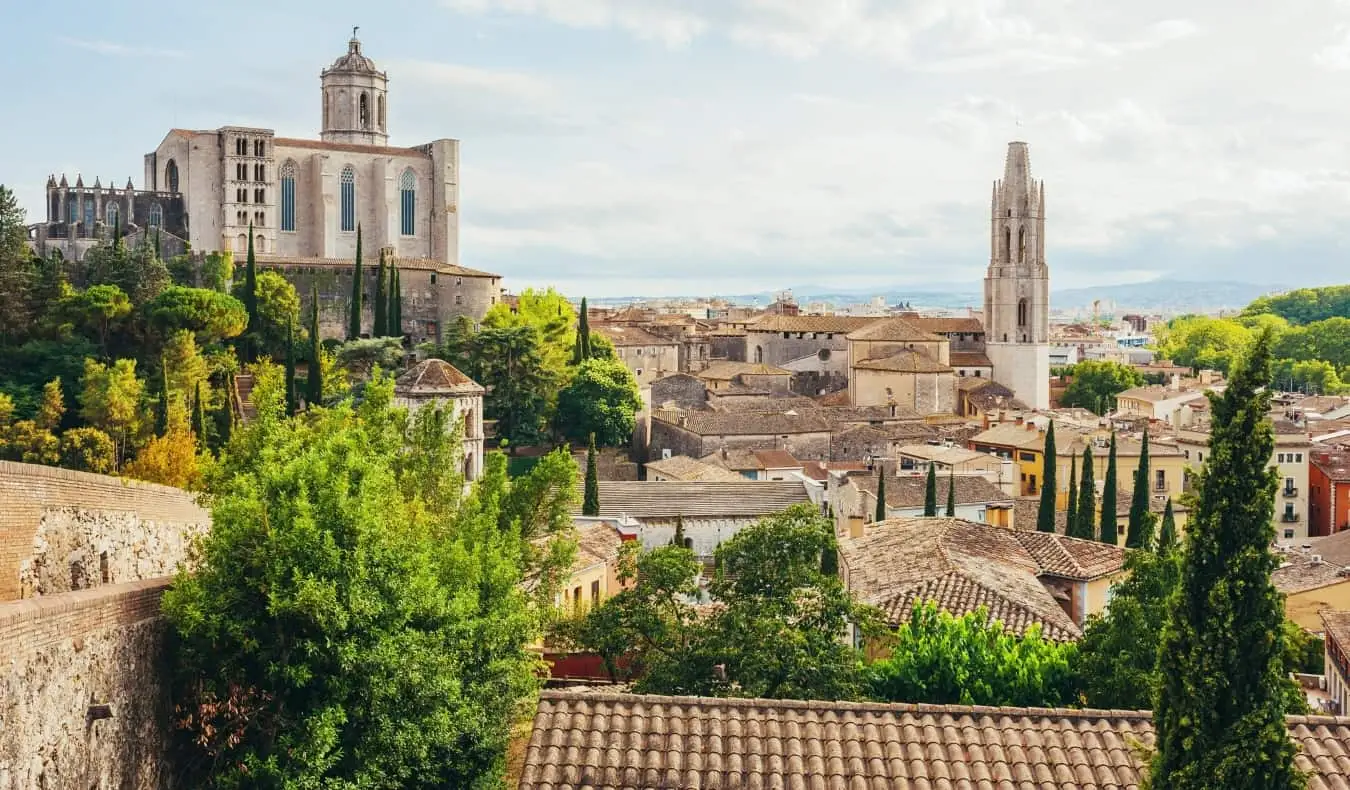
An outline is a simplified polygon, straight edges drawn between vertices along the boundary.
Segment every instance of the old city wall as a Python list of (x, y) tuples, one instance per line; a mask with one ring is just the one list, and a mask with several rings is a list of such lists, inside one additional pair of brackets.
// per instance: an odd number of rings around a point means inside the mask
[(209, 528), (209, 514), (197, 504), (193, 495), (175, 488), (50, 467), (0, 461), (0, 582), (0, 601), (54, 594), (109, 584), (169, 576), (188, 558), (193, 539)]
[(172, 786), (168, 756), (170, 709), (164, 623), (159, 615), (160, 600), (169, 579), (150, 579), (0, 604), (0, 790), (87, 790), (91, 788), (118, 788), (122, 790), (161, 790)]

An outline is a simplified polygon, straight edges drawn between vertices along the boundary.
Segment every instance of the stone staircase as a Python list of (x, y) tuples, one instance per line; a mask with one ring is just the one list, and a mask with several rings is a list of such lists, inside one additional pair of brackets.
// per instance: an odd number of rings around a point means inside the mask
[(248, 422), (256, 416), (256, 409), (251, 400), (251, 393), (255, 382), (253, 374), (236, 374), (234, 378), (235, 398), (234, 402), (236, 414), (242, 425)]

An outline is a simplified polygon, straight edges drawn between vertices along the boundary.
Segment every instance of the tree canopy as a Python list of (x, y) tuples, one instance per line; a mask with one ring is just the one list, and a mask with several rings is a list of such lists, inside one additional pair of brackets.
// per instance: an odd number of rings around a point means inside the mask
[(554, 422), (555, 428), (564, 436), (574, 441), (581, 441), (592, 435), (600, 446), (620, 446), (629, 443), (635, 426), (635, 415), (641, 407), (641, 398), (633, 375), (621, 362), (605, 359), (585, 359), (577, 368), (569, 383), (559, 393)]
[(1144, 382), (1143, 376), (1133, 368), (1117, 362), (1101, 360), (1085, 360), (1071, 367), (1072, 380), (1059, 401), (1066, 407), (1081, 407), (1102, 415), (1114, 409), (1116, 394), (1131, 388), (1141, 386)]

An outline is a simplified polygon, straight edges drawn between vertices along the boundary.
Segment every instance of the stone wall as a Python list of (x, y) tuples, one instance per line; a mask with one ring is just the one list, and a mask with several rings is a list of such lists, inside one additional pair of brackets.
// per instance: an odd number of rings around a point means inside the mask
[(66, 592), (100, 585), (167, 576), (188, 558), (192, 539), (209, 528), (209, 514), (197, 504), (193, 494), (169, 487), (56, 468), (0, 461), (0, 582), (0, 601)]
[[(156, 578), (0, 605), (0, 790), (85, 790), (111, 788), (122, 790), (161, 790), (172, 785), (167, 755), (170, 720), (165, 630), (158, 607), (169, 580)], [(112, 716), (100, 718), (92, 706), (109, 704)]]

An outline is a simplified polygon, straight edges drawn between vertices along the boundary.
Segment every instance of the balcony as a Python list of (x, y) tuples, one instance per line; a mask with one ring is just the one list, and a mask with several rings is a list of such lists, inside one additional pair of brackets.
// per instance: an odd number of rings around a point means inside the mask
[(1299, 494), (1299, 489), (1296, 487), (1285, 487), (1281, 489), (1281, 493), (1284, 498), (1296, 498)]
[(1281, 514), (1281, 521), (1287, 523), (1296, 523), (1300, 521), (1300, 517), (1298, 513), (1294, 512), (1285, 512)]

